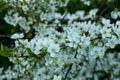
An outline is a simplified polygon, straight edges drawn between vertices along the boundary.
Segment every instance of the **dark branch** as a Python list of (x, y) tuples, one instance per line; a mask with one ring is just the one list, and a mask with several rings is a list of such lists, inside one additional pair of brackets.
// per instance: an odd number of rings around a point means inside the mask
[[(71, 11), (73, 7), (75, 7), (77, 4), (79, 0), (75, 0), (77, 1), (68, 9), (70, 10), (67, 10), (67, 11), (63, 17), (60, 21), (60, 22), (62, 25), (64, 21), (66, 16), (68, 15), (69, 11)], [(64, 32), (63, 28), (61, 27), (63, 26), (59, 26), (59, 22), (56, 26), (56, 30), (59, 32)]]
[[(100, 14), (99, 13), (98, 17), (99, 19), (101, 15), (102, 16), (103, 13), (114, 4), (112, 3), (110, 4), (103, 9), (104, 10), (100, 11)], [(105, 4), (105, 1), (104, 2)], [(100, 9), (99, 8), (99, 10), (100, 10)]]
[[(65, 75), (65, 76), (64, 80), (66, 80), (69, 73), (72, 68), (72, 65), (74, 64), (70, 64), (70, 65)], [(75, 52), (74, 58), (76, 58), (78, 53), (76, 48), (76, 54)]]
[(70, 65), (65, 75), (65, 76), (64, 80), (66, 80), (68, 75), (68, 74), (72, 68), (72, 65), (74, 64), (70, 64)]
[(4, 39), (8, 38), (6, 39), (10, 39), (10, 35), (4, 35), (0, 34), (0, 38)]
[(25, 33), (25, 34), (24, 38), (27, 39), (28, 38), (30, 34), (34, 34), (35, 30), (35, 29), (32, 28), (28, 31), (30, 32)]

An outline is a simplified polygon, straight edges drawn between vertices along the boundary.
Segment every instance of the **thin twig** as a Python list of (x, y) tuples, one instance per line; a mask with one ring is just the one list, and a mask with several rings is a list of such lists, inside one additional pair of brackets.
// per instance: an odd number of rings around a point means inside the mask
[[(60, 21), (61, 24), (64, 22), (65, 18), (68, 14), (70, 10), (74, 7), (75, 7), (79, 0), (76, 0), (76, 1), (69, 9), (65, 14), (61, 20)], [(56, 30), (60, 31), (59, 30), (58, 28), (60, 28), (62, 31), (63, 33), (63, 30), (61, 26), (59, 26), (59, 22), (56, 26)]]
[(5, 38), (10, 39), (10, 35), (4, 35), (0, 34), (0, 38)]
[(76, 1), (70, 8), (66, 13), (61, 20), (61, 23), (64, 21), (66, 16), (68, 15), (69, 11), (71, 11), (72, 8), (76, 6), (79, 0), (76, 0)]
[(107, 0), (104, 0), (98, 9), (100, 10), (96, 13), (102, 12), (101, 11), (101, 10), (103, 7), (106, 1)]
[(32, 32), (33, 34), (35, 30), (32, 28), (26, 33), (25, 34), (24, 38), (26, 38), (24, 39), (28, 38), (28, 37)]
[(104, 10), (98, 15), (98, 19), (110, 6), (114, 3), (109, 4), (105, 9), (104, 7)]
[(68, 74), (72, 68), (72, 65), (74, 64), (70, 64), (70, 65), (65, 75), (65, 76), (64, 80), (66, 80), (68, 75)]
[[(69, 73), (72, 68), (72, 65), (74, 64), (70, 64), (70, 65), (65, 75), (65, 76), (64, 80), (66, 80)], [(76, 54), (75, 52), (74, 58), (76, 58), (78, 53), (76, 48)]]

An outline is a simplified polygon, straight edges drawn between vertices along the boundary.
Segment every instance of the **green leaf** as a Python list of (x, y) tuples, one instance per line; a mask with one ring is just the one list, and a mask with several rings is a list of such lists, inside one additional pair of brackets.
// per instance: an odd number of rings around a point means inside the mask
[(27, 50), (29, 54), (31, 57), (35, 57), (38, 58), (38, 56), (33, 53), (28, 47)]
[(13, 55), (9, 48), (5, 47), (2, 45), (1, 46), (0, 51), (0, 55), (6, 57), (13, 57)]

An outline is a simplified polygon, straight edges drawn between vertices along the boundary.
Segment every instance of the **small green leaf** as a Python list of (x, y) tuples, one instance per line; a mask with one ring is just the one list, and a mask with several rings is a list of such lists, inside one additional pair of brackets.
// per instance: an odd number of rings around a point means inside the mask
[(117, 12), (118, 12), (118, 8), (115, 8), (114, 11)]
[(29, 54), (31, 57), (35, 57), (38, 58), (38, 56), (33, 53), (28, 47), (27, 50)]
[(3, 52), (4, 48), (4, 47), (5, 46), (1, 45), (1, 49)]
[(0, 55), (6, 57), (13, 57), (12, 53), (9, 48), (5, 47), (2, 45), (1, 46), (0, 51)]
[(19, 64), (20, 62), (18, 58), (16, 58), (14, 62), (15, 64)]

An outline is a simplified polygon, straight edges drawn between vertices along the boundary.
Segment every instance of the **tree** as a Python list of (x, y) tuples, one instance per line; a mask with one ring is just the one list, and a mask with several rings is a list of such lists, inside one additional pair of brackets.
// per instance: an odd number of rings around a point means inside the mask
[[(10, 61), (14, 64), (14, 66), (10, 66), (7, 70), (1, 69), (0, 74), (2, 79), (10, 79), (10, 80), (14, 79), (27, 80), (31, 79), (36, 80), (84, 80), (88, 79), (92, 80), (111, 79), (120, 79), (120, 62), (119, 64), (120, 55), (118, 50), (120, 42), (120, 20), (119, 22), (120, 15), (119, 6), (117, 4), (119, 0), (3, 0), (8, 6), (8, 12), (4, 18), (6, 22), (14, 27), (19, 28), (18, 32), (15, 33), (9, 38), (15, 42), (13, 46), (9, 48), (5, 46), (1, 45), (0, 54), (5, 57), (8, 57)], [(116, 6), (113, 5), (116, 4)]]

